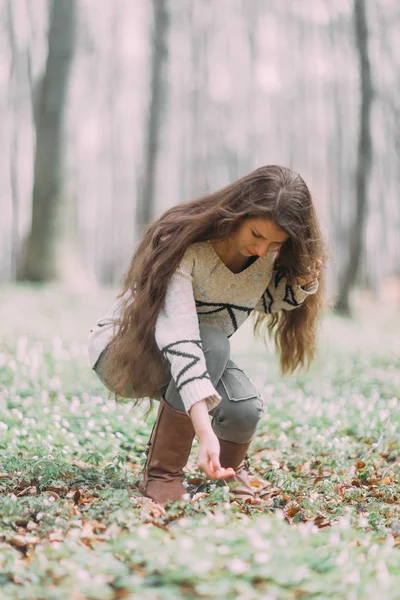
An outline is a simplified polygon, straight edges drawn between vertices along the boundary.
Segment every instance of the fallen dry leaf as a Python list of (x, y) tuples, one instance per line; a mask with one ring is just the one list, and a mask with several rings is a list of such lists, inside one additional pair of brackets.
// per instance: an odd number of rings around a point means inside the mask
[(382, 479), (381, 483), (387, 485), (391, 485), (393, 482), (393, 478), (391, 476), (387, 476)]
[(58, 530), (55, 530), (49, 534), (49, 540), (52, 542), (56, 541), (60, 542), (64, 540), (65, 536), (65, 535), (60, 529), (56, 529)]
[(131, 500), (134, 506), (142, 508), (147, 515), (153, 518), (158, 518), (165, 514), (165, 509), (162, 505), (157, 503), (151, 499), (146, 497), (140, 497), (132, 496)]
[(191, 502), (199, 501), (200, 500), (209, 496), (209, 494), (205, 492), (199, 492), (195, 494), (194, 494), (192, 498), (191, 497)]
[(26, 535), (17, 535), (13, 537), (11, 541), (17, 546), (20, 547), (25, 547), (23, 546), (38, 544), (40, 540), (39, 538), (28, 534)]

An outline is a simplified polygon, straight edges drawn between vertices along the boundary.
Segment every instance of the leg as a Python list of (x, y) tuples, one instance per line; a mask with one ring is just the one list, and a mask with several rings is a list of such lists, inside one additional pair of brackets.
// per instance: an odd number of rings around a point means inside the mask
[(233, 477), (228, 478), (226, 482), (231, 488), (232, 493), (238, 498), (244, 499), (255, 497), (245, 465), (245, 458), (249, 445), (255, 434), (260, 420), (264, 412), (264, 407), (262, 399), (253, 385), (241, 369), (230, 360), (216, 389), (222, 397), (221, 403), (209, 413), (213, 416), (212, 423), (213, 428), (220, 442), (220, 461), (223, 468), (232, 467), (236, 473)]
[(255, 435), (260, 420), (264, 413), (264, 403), (255, 387), (245, 374), (233, 361), (229, 360), (225, 370), (216, 388), (222, 399), (219, 405), (211, 411), (213, 429), (219, 439), (238, 444), (249, 443)]
[[(190, 416), (186, 412), (175, 384), (171, 378), (169, 368), (166, 373), (166, 380), (160, 391), (161, 401), (156, 421), (148, 445), (147, 452), (148, 456), (139, 488), (143, 494), (159, 502), (182, 499), (187, 490), (183, 487), (184, 475), (183, 469), (187, 463), (195, 433)], [(208, 371), (212, 382), (216, 385), (224, 371), (229, 358), (230, 349), (229, 340), (224, 333), (208, 325), (200, 325), (200, 333)]]

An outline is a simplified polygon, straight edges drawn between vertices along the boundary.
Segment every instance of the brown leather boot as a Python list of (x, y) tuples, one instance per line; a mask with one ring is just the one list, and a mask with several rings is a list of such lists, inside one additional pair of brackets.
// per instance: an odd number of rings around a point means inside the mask
[(183, 485), (184, 477), (183, 468), (186, 464), (189, 457), (195, 433), (191, 419), (186, 412), (176, 410), (172, 407), (162, 398), (157, 416), (146, 451), (147, 459), (143, 473), (143, 478), (138, 486), (143, 495), (151, 498), (157, 502), (162, 503), (168, 500), (180, 500), (187, 491)]
[(246, 468), (246, 454), (250, 444), (250, 442), (243, 444), (238, 444), (219, 439), (220, 445), (220, 462), (222, 467), (226, 468), (231, 467), (235, 470), (236, 474), (224, 480), (230, 488), (230, 492), (237, 498), (245, 500), (249, 498), (253, 499), (255, 498), (255, 494), (251, 486), (248, 472)]

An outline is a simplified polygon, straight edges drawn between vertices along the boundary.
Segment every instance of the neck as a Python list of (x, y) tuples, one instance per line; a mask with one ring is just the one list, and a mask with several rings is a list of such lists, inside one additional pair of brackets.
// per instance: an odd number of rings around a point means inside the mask
[(235, 243), (228, 239), (227, 240), (215, 241), (211, 241), (214, 249), (222, 261), (228, 268), (234, 272), (239, 272), (249, 263), (249, 258), (246, 257), (240, 254), (233, 244)]
[(230, 237), (223, 240), (217, 241), (213, 243), (214, 247), (218, 248), (219, 252), (220, 252), (227, 258), (231, 260), (237, 260), (241, 256), (237, 249), (235, 245), (235, 241)]

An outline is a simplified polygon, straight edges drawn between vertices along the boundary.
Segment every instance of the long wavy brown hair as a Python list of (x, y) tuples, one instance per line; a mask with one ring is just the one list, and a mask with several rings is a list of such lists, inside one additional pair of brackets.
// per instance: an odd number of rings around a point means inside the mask
[[(175, 206), (168, 210), (145, 230), (143, 237), (137, 246), (128, 269), (123, 279), (123, 288), (119, 296), (123, 301), (123, 308), (116, 333), (107, 350), (107, 377), (116, 396), (136, 398), (138, 402), (143, 398), (155, 399), (165, 376), (165, 365), (162, 354), (155, 341), (155, 328), (157, 317), (163, 305), (169, 280), (191, 244), (211, 240), (222, 240), (233, 234), (244, 220), (250, 218), (267, 218), (289, 235), (288, 240), (282, 246), (275, 262), (275, 267), (286, 274), (289, 282), (295, 282), (298, 277), (307, 277), (309, 268), (318, 257), (325, 261), (326, 251), (309, 189), (299, 174), (285, 167), (272, 165), (261, 167), (223, 188), (192, 201)], [(324, 275), (321, 271), (317, 293), (310, 295), (302, 305), (294, 310), (267, 315), (254, 311), (254, 333), (265, 340), (268, 333), (274, 340), (279, 354), (282, 374), (308, 367), (315, 355), (317, 323), (323, 307)]]

